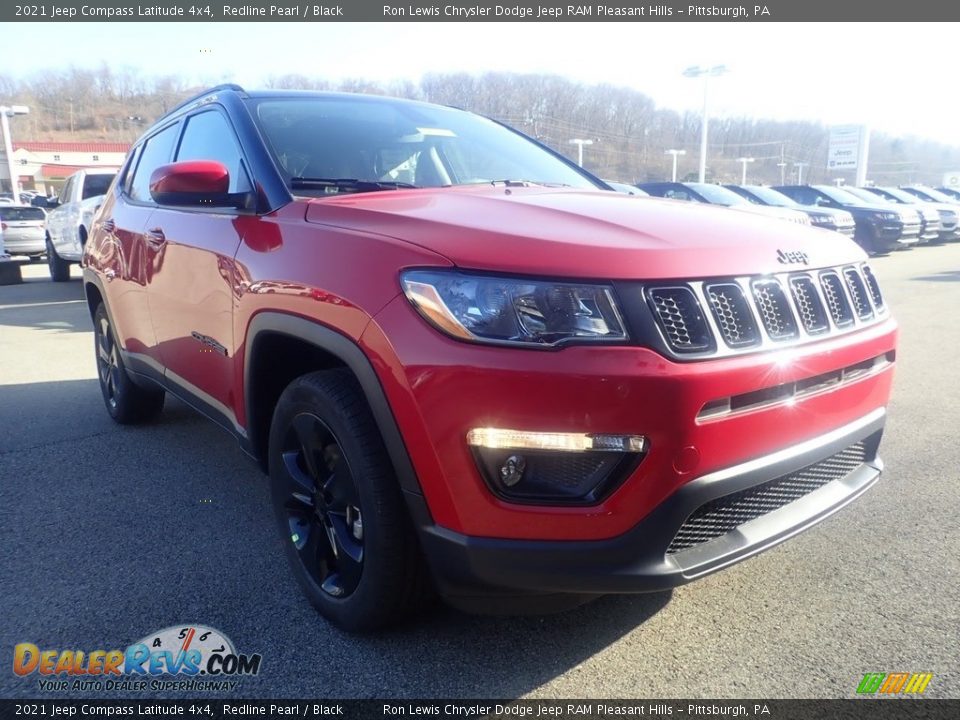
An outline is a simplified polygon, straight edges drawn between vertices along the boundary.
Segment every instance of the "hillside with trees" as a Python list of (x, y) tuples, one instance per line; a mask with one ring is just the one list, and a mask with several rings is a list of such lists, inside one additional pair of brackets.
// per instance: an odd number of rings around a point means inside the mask
[[(430, 74), (415, 82), (374, 83), (362, 80), (331, 81), (299, 75), (271, 77), (267, 87), (355, 91), (406, 97), (464, 108), (506, 122), (571, 157), (576, 157), (572, 137), (594, 140), (585, 150), (584, 166), (604, 178), (632, 182), (669, 179), (671, 161), (666, 149), (686, 149), (680, 164), (680, 179), (695, 179), (699, 153), (700, 113), (682, 113), (658, 107), (649, 96), (632, 89), (603, 85), (583, 85), (552, 75), (491, 73), (482, 75)], [(173, 76), (145, 76), (132, 70), (112, 70), (104, 65), (98, 69), (43, 70), (20, 81), (0, 74), (0, 104), (28, 104), (32, 114), (14, 119), (14, 134), (18, 140), (100, 140), (132, 142), (148, 125), (182, 100), (201, 89)], [(782, 170), (788, 183), (794, 178), (794, 163), (804, 163), (803, 178), (812, 182), (831, 182), (839, 176), (851, 182), (852, 174), (826, 170), (829, 129), (820, 123), (727, 117), (711, 119), (708, 181), (735, 182), (740, 178), (739, 156), (755, 158), (749, 169), (750, 182), (779, 184)], [(894, 137), (873, 133), (870, 150), (870, 179), (882, 185), (915, 182), (939, 183), (944, 172), (960, 169), (960, 148), (915, 137)]]

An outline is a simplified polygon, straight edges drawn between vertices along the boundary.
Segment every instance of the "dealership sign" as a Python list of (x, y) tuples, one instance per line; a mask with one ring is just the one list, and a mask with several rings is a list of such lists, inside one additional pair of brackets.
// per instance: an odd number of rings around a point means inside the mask
[(858, 125), (833, 126), (830, 131), (827, 168), (833, 170), (854, 170), (858, 168), (861, 137), (865, 130), (864, 126)]

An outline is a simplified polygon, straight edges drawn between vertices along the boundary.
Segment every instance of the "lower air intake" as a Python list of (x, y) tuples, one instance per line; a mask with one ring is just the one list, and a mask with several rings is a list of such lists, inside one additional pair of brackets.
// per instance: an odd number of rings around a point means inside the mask
[(739, 526), (793, 502), (835, 480), (843, 478), (866, 461), (867, 453), (864, 442), (858, 442), (830, 457), (795, 472), (747, 489), (708, 502), (695, 511), (682, 525), (667, 550), (668, 556), (720, 537), (734, 530)]

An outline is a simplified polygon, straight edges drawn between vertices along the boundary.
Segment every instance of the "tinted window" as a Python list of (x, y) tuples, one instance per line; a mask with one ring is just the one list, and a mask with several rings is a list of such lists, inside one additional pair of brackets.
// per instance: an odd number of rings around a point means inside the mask
[(429, 105), (363, 97), (338, 96), (334, 97), (268, 99), (257, 102), (255, 116), (272, 154), (296, 194), (338, 192), (339, 188), (311, 186), (308, 180), (349, 179), (372, 182), (412, 184), (421, 187), (432, 187), (488, 183), (501, 180), (515, 180), (589, 188), (598, 187), (574, 169), (525, 138), (485, 118), (462, 111)]
[(230, 180), (229, 193), (248, 192), (251, 188), (243, 167), (241, 151), (232, 129), (223, 115), (215, 111), (208, 111), (191, 117), (187, 123), (177, 156), (177, 161), (196, 160), (213, 160), (221, 163), (228, 169)]
[(6, 207), (0, 206), (0, 219), (11, 222), (16, 221), (29, 221), (44, 220), (45, 216), (42, 210), (38, 208), (16, 207)]
[(109, 187), (115, 176), (114, 174), (98, 174), (94, 175), (87, 175), (85, 178), (82, 193), (82, 199), (103, 195), (108, 191)]
[(132, 199), (144, 202), (152, 202), (149, 191), (150, 175), (156, 168), (169, 162), (177, 133), (177, 125), (175, 124), (163, 130), (147, 140), (141, 152), (139, 161), (130, 188), (130, 195)]
[(748, 204), (747, 200), (726, 188), (720, 186), (703, 183), (691, 183), (690, 187), (704, 197), (709, 203), (727, 206)]

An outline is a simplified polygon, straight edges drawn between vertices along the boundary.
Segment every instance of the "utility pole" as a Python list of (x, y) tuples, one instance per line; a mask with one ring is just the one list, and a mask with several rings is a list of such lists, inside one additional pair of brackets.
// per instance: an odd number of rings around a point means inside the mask
[(69, 107), (70, 129), (72, 135), (74, 132), (74, 117), (73, 102), (72, 99), (69, 103)]
[(781, 145), (780, 162), (776, 165), (780, 170), (780, 174), (781, 180), (780, 184), (781, 186), (785, 185), (785, 169), (787, 165), (784, 158), (784, 147), (782, 143)]
[(0, 127), (3, 133), (3, 139), (7, 165), (10, 178), (12, 198), (15, 205), (20, 205), (20, 200), (18, 182), (14, 164), (13, 151), (10, 127), (9, 118), (15, 115), (25, 115), (29, 113), (29, 108), (21, 105), (15, 105), (13, 106), (0, 106)]
[(678, 156), (686, 154), (686, 150), (680, 149), (668, 149), (665, 154), (672, 155), (672, 182), (677, 182)]
[(717, 77), (729, 71), (725, 65), (718, 65), (710, 68), (695, 66), (688, 67), (682, 74), (686, 77), (694, 78), (703, 77), (703, 103), (701, 129), (701, 140), (699, 174), (699, 182), (704, 184), (706, 175), (706, 164), (708, 129), (708, 89), (710, 77)]
[(574, 138), (569, 141), (570, 143), (578, 146), (578, 166), (583, 167), (583, 149), (584, 145), (591, 145), (595, 142), (591, 139)]
[(746, 185), (746, 169), (748, 164), (753, 162), (756, 160), (751, 157), (741, 157), (736, 160), (741, 163), (742, 167), (742, 172), (741, 185)]

